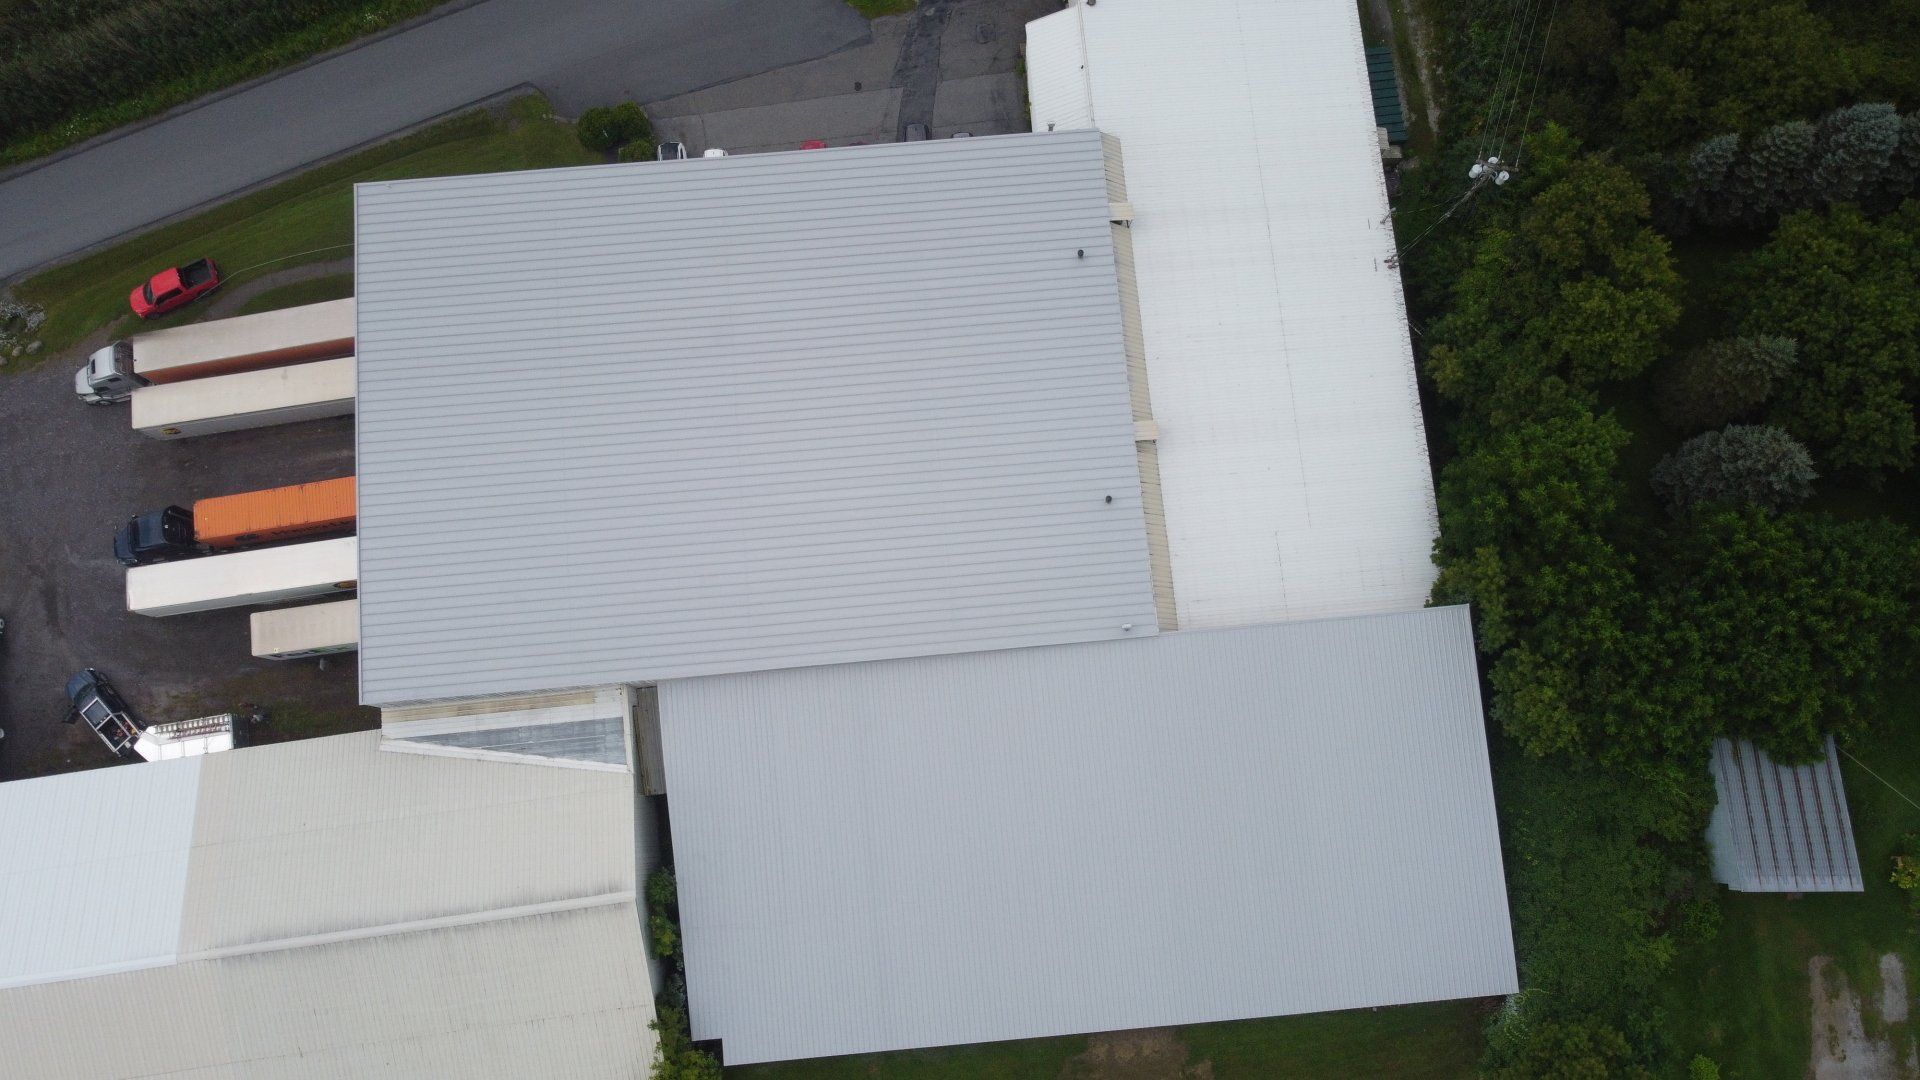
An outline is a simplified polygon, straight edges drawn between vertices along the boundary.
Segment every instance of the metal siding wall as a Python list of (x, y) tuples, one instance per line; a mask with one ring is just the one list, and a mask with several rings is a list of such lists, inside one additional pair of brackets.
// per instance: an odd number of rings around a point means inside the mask
[(1507, 993), (1517, 986), (1470, 625), (1465, 607), (1157, 638), (677, 681), (660, 686), (695, 1036), (723, 1038), (732, 1063), (1198, 1022)]
[[(362, 699), (375, 704), (871, 658), (1116, 637), (1153, 631), (1154, 600), (1133, 449), (1118, 293), (1099, 135), (1073, 132), (370, 184), (357, 187)], [(496, 514), (520, 522), (515, 546), (447, 558), (447, 539)]]

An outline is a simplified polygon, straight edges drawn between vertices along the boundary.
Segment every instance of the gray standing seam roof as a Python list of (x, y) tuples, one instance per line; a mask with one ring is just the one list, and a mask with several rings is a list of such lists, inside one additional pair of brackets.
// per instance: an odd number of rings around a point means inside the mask
[(1707, 831), (1713, 857), (1714, 878), (1738, 892), (1859, 892), (1865, 889), (1835, 745), (1828, 736), (1823, 761), (1803, 766), (1783, 766), (1748, 740), (1717, 739), (1713, 746), (1710, 767), (1715, 780), (1717, 800)]
[(1156, 628), (1100, 136), (1086, 131), (364, 184), (356, 188), (361, 698), (379, 705), (803, 665), (1155, 634)]
[(721, 1039), (728, 1064), (1189, 1023), (1509, 993), (1518, 988), (1468, 610), (1458, 607), (1117, 641), (677, 680), (658, 687), (693, 1035)]

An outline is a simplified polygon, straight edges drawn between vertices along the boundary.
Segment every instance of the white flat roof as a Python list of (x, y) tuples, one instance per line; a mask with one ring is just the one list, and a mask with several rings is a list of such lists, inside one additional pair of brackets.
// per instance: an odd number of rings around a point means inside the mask
[(817, 663), (1151, 634), (1157, 629), (1101, 138), (1076, 131), (368, 184), (356, 188), (361, 691), (365, 703), (387, 705)]
[(1200, 1022), (1511, 993), (1517, 984), (1473, 643), (1466, 607), (1154, 637), (671, 681), (658, 691), (694, 1036), (722, 1039), (728, 1064)]
[(1095, 127), (1121, 140), (1133, 217), (1132, 234), (1179, 626), (1194, 628), (1409, 609), (1425, 603), (1436, 572), (1430, 555), (1438, 524), (1423, 428), (1356, 8), (1349, 0), (1109, 0), (1088, 6), (1075, 5), (1029, 24), (1027, 61), (1034, 130)]

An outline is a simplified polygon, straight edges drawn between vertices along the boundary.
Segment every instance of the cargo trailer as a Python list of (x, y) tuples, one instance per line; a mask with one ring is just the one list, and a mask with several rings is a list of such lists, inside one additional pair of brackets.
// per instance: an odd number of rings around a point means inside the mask
[(156, 617), (239, 607), (260, 606), (350, 592), (357, 587), (358, 538), (350, 536), (136, 567), (127, 570), (126, 597), (129, 612)]
[(355, 651), (358, 644), (358, 599), (348, 599), (295, 607), (257, 611), (251, 614), (251, 652), (257, 658), (283, 660), (299, 659)]
[(357, 369), (353, 356), (336, 359), (146, 387), (134, 391), (131, 412), (134, 430), (151, 438), (168, 440), (353, 414)]
[(135, 335), (97, 350), (75, 376), (75, 392), (88, 404), (107, 404), (125, 400), (142, 387), (342, 357), (354, 353), (356, 302), (350, 298), (232, 318), (207, 321)]
[(352, 476), (198, 500), (191, 507), (171, 506), (134, 516), (118, 529), (114, 543), (115, 557), (128, 567), (219, 551), (350, 532), (356, 524), (356, 483)]

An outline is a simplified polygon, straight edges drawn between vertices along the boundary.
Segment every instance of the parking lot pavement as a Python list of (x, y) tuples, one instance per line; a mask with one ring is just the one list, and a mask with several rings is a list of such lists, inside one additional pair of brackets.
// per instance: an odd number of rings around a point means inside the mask
[(1057, 0), (925, 0), (916, 12), (874, 21), (871, 41), (822, 58), (647, 104), (661, 138), (682, 141), (694, 155), (715, 146), (737, 153), (797, 149), (802, 142), (817, 139), (833, 145), (899, 140), (907, 123), (927, 124), (936, 138), (962, 131), (985, 135), (1028, 130), (1023, 86), (1018, 70), (1025, 23), (1059, 8)]
[(0, 646), (0, 727), (6, 730), (0, 779), (109, 764), (112, 756), (83, 727), (63, 725), (65, 678), (84, 666), (98, 667), (114, 680), (144, 721), (178, 720), (228, 707), (228, 694), (263, 703), (297, 699), (308, 712), (348, 717), (357, 697), (353, 657), (333, 658), (324, 672), (312, 661), (273, 663), (251, 659), (246, 609), (154, 619), (125, 611), (124, 570), (111, 555), (112, 532), (131, 514), (201, 497), (350, 474), (354, 470), (351, 419), (319, 421), (163, 443), (133, 433), (127, 406), (88, 407), (76, 400), (72, 375), (97, 339), (30, 370), (0, 374), (0, 454), (6, 458), (5, 513), (0, 515), (0, 616), (6, 623)]

